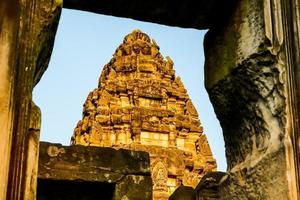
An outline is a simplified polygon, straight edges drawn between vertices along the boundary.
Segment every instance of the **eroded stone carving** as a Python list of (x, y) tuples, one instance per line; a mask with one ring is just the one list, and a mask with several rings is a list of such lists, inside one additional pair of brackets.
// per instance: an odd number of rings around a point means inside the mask
[(156, 199), (164, 199), (168, 198), (168, 189), (167, 185), (168, 173), (167, 169), (163, 163), (163, 162), (159, 160), (156, 163), (153, 167), (152, 172), (153, 190), (153, 191), (157, 191), (154, 194), (153, 198)]
[(216, 163), (213, 157), (202, 127), (195, 109), (180, 78), (175, 76), (174, 63), (168, 56), (165, 60), (160, 53), (158, 45), (144, 33), (135, 29), (131, 34), (127, 35), (122, 43), (117, 49), (110, 62), (104, 67), (99, 80), (99, 87), (89, 94), (84, 104), (83, 117), (78, 123), (74, 131), (71, 143), (75, 145), (98, 146), (121, 148), (146, 151), (150, 154), (154, 194), (154, 199), (166, 199), (180, 184), (195, 187), (206, 172), (216, 170)]

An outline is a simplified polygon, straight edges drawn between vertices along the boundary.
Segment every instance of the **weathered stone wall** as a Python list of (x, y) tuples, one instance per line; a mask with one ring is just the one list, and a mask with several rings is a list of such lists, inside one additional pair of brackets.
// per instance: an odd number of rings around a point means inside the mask
[[(226, 173), (222, 172), (209, 172), (203, 177), (197, 187), (194, 189), (190, 187), (181, 186), (175, 190), (175, 191), (168, 200), (217, 200), (222, 199), (224, 195), (222, 191), (222, 187), (220, 187), (227, 178), (227, 177)], [(225, 194), (229, 196), (231, 195), (229, 194)]]
[[(150, 173), (150, 161), (148, 153), (145, 152), (133, 151), (122, 149), (117, 150), (112, 148), (102, 147), (88, 147), (79, 145), (73, 146), (63, 146), (59, 144), (54, 144), (42, 142), (40, 143), (39, 166), (38, 175), (41, 192), (38, 188), (38, 199), (48, 193), (45, 184), (54, 186), (56, 184), (50, 181), (57, 181), (60, 185), (62, 181), (74, 184), (74, 188), (80, 189), (76, 183), (81, 182), (82, 186), (82, 193), (77, 190), (77, 194), (85, 193), (88, 191), (94, 192), (94, 194), (89, 194), (92, 199), (96, 199), (95, 194), (99, 195), (99, 191), (111, 187), (103, 184), (115, 184), (112, 192), (115, 200), (122, 200), (126, 199), (131, 200), (137, 200), (141, 199), (146, 200), (152, 200), (152, 181)], [(91, 191), (86, 185), (94, 182), (100, 188), (96, 191)], [(72, 194), (59, 191), (59, 194), (54, 194), (50, 187), (48, 192), (53, 196), (60, 195), (65, 197)], [(92, 184), (91, 187), (95, 187), (95, 184)]]
[[(0, 186), (0, 199), (22, 199), (31, 198), (28, 189), (35, 184), (28, 186), (30, 177), (33, 173), (36, 166), (30, 158), (32, 155), (34, 160), (36, 160), (35, 151), (37, 146), (33, 146), (38, 138), (38, 130), (32, 130), (30, 126), (32, 122), (34, 111), (38, 110), (33, 106), (32, 99), (32, 91), (34, 86), (38, 81), (43, 73), (46, 69), (50, 58), (61, 8), (61, 1), (48, 1), (44, 0), (40, 1), (31, 0), (17, 1), (18, 0), (9, 1), (5, 0), (0, 2), (0, 123), (1, 129), (0, 133), (1, 137), (0, 146), (0, 177), (1, 181)], [(35, 117), (40, 118), (39, 113), (35, 112), (38, 116)]]
[(284, 63), (282, 28), (280, 18), (276, 13), (269, 15), (273, 11), (280, 10), (280, 1), (266, 1), (244, 0), (238, 3), (233, 13), (223, 25), (208, 32), (205, 39), (205, 84), (216, 113), (223, 129), (228, 167), (228, 174), (221, 186), (221, 199), (293, 199), (291, 195), (289, 167), (286, 151), (289, 136), (286, 131), (287, 123), (287, 90), (286, 67)]
[(37, 106), (32, 102), (30, 105), (30, 116), (28, 134), (26, 140), (26, 148), (27, 146), (25, 157), (26, 155), (26, 168), (24, 180), (25, 180), (24, 189), (24, 199), (33, 200), (31, 199), (36, 199), (37, 180), (38, 168), (39, 143), (40, 134), (41, 118), (41, 112), (38, 106)]
[(287, 151), (287, 157), (289, 160), (288, 165), (290, 177), (289, 177), (291, 184), (291, 188), (293, 188), (293, 199), (300, 199), (300, 131), (300, 126), (299, 122), (300, 114), (300, 8), (299, 10), (300, 0), (289, 0), (287, 1), (282, 1), (282, 8), (276, 14), (282, 14), (282, 24), (284, 32), (283, 32), (285, 51), (285, 63), (287, 67), (288, 87), (287, 86), (288, 95), (287, 128), (288, 136), (286, 140)]
[(11, 147), (12, 133), (13, 121), (13, 94), (12, 90), (13, 86), (12, 80), (14, 75), (13, 71), (15, 63), (14, 57), (15, 47), (16, 49), (15, 38), (17, 37), (18, 17), (18, 5), (17, 1), (3, 0), (0, 3), (0, 128), (1, 126), (0, 133), (1, 138), (0, 143), (0, 181), (0, 200), (6, 200), (7, 183), (8, 179), (10, 155)]
[(223, 181), (226, 180), (226, 174), (222, 172), (214, 172), (206, 174), (198, 185), (193, 194), (194, 194), (194, 200), (215, 200), (222, 199), (222, 198), (224, 194), (222, 193), (221, 192), (220, 183), (221, 185)]

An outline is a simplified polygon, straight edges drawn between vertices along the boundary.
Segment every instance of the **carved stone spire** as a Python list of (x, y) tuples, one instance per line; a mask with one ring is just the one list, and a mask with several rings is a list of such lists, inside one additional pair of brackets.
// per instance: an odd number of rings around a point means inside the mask
[(99, 80), (99, 87), (89, 94), (84, 104), (83, 117), (78, 123), (70, 143), (77, 145), (112, 147), (146, 151), (150, 154), (153, 185), (153, 193), (154, 199), (165, 199), (181, 184), (195, 187), (205, 172), (216, 170), (216, 164), (205, 136), (196, 111), (180, 78), (176, 76), (173, 67), (173, 62), (169, 57), (163, 58), (159, 51), (159, 46), (144, 33), (139, 30), (135, 30), (125, 37), (123, 42), (117, 49), (109, 63), (105, 65)]

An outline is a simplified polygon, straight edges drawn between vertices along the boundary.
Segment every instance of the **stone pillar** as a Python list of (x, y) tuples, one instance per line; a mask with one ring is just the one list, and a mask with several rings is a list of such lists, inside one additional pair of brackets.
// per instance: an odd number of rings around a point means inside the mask
[(19, 5), (17, 0), (9, 1), (11, 0), (2, 0), (0, 3), (0, 71), (0, 134), (1, 138), (0, 143), (0, 181), (0, 200), (5, 200), (8, 186), (8, 176), (10, 168), (9, 166), (10, 158), (11, 158), (10, 153), (12, 145), (13, 122), (14, 114), (14, 107), (15, 105), (13, 89), (14, 85), (12, 76), (14, 75), (14, 69), (16, 65), (16, 60), (14, 60), (14, 52), (16, 51), (17, 45), (15, 41), (17, 37), (19, 10)]
[(33, 87), (39, 80), (47, 67), (52, 50), (56, 30), (61, 9), (61, 1), (49, 0), (27, 0), (21, 1), (15, 0), (11, 1), (3, 0), (0, 4), (0, 76), (1, 83), (0, 90), (0, 118), (1, 124), (0, 161), (0, 177), (1, 181), (0, 186), (0, 200), (11, 199), (30, 199), (25, 191), (28, 187), (27, 177), (28, 173), (27, 169), (32, 168), (32, 166), (27, 166), (30, 151), (34, 149), (29, 149), (32, 134), (30, 128), (32, 93)]
[(41, 121), (41, 113), (39, 107), (38, 107), (32, 102), (30, 105), (30, 119), (27, 139), (26, 143), (27, 145), (26, 154), (26, 165), (25, 180), (24, 199), (29, 200), (31, 200), (36, 199), (38, 170), (38, 166), (39, 146), (40, 131)]
[(286, 15), (282, 6), (284, 2), (280, 0), (267, 0), (263, 1), (249, 0), (238, 1), (231, 16), (227, 19), (223, 19), (220, 24), (208, 32), (205, 39), (205, 67), (206, 87), (218, 118), (223, 129), (228, 167), (228, 176), (221, 189), (221, 199), (296, 199), (295, 174), (293, 163), (290, 157), (296, 156), (291, 150), (291, 140), (290, 129), (291, 119), (289, 114), (291, 106), (289, 100), (290, 80), (287, 74), (289, 67), (287, 63), (286, 51), (293, 51), (285, 48), (287, 40), (284, 36), (286, 30), (283, 26)]

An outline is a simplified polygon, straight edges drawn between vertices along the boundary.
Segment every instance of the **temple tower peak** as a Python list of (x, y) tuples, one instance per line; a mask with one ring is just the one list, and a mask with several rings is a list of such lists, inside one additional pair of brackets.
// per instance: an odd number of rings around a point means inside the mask
[(125, 37), (122, 44), (118, 47), (109, 63), (105, 65), (99, 79), (99, 87), (89, 93), (83, 108), (83, 118), (77, 124), (71, 141), (72, 145), (79, 145), (122, 148), (136, 150), (147, 151), (150, 155), (151, 170), (153, 183), (153, 196), (154, 200), (163, 199), (168, 199), (169, 195), (181, 184), (195, 187), (205, 173), (216, 170), (216, 163), (211, 151), (199, 119), (197, 111), (188, 95), (183, 83), (179, 77), (175, 75), (174, 63), (170, 57), (163, 58), (159, 51), (159, 47), (155, 41), (151, 40), (149, 36), (137, 29)]

